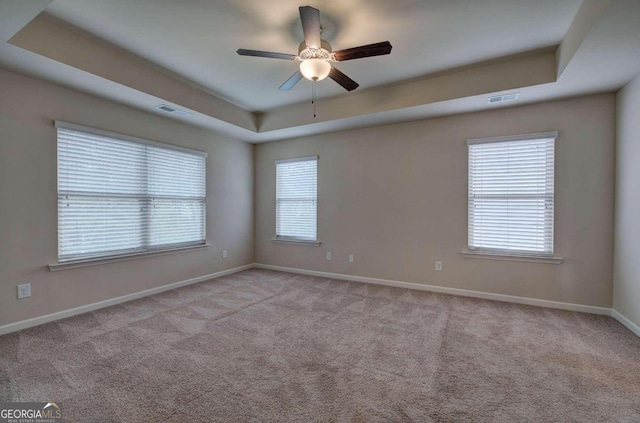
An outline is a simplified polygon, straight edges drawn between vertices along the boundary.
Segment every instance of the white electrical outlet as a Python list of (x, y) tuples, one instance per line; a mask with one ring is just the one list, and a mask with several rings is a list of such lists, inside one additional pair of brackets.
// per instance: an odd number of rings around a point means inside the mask
[(442, 272), (443, 270), (443, 262), (441, 261), (436, 261), (435, 264), (435, 270), (439, 272)]
[(352, 263), (354, 262), (354, 255), (349, 255), (349, 262)]
[(227, 258), (228, 256), (228, 252), (227, 250), (223, 250), (222, 255), (223, 258)]
[(326, 260), (331, 260), (332, 258), (332, 253), (330, 252), (326, 252)]
[(18, 285), (18, 299), (21, 299), (26, 298), (31, 296), (31, 284), (20, 284), (22, 285)]

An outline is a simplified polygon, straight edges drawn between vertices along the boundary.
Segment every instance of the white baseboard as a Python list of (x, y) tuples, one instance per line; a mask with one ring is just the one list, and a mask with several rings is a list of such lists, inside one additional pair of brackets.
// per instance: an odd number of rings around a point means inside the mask
[(9, 333), (47, 323), (69, 317), (103, 308), (148, 296), (181, 287), (217, 278), (235, 273), (253, 268), (255, 264), (246, 265), (202, 276), (172, 283), (122, 296), (90, 304), (45, 315), (0, 326), (0, 335)]
[(633, 332), (638, 336), (640, 336), (640, 326), (637, 325), (629, 319), (614, 309), (612, 309), (612, 317), (613, 317), (626, 327)]
[(413, 283), (350, 275), (300, 269), (262, 264), (255, 264), (256, 268), (287, 272), (336, 279), (390, 286), (469, 297), (514, 303), (558, 309), (582, 312), (610, 316), (612, 312), (610, 308), (577, 304), (546, 300), (477, 291)]
[(300, 274), (352, 281), (412, 289), (513, 303), (605, 315), (611, 315), (617, 320), (640, 337), (640, 327), (618, 312), (609, 308), (568, 303), (484, 292), (389, 280), (293, 268), (253, 263), (230, 269), (153, 288), (114, 298), (66, 310), (0, 326), (0, 335), (9, 333), (114, 305), (181, 287), (232, 274), (253, 268), (258, 268)]

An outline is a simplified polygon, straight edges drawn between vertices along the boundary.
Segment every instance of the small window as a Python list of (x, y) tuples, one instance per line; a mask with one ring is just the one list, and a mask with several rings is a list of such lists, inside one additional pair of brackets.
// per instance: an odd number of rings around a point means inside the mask
[(276, 239), (283, 240), (317, 241), (317, 164), (318, 160), (317, 156), (276, 161)]
[(206, 243), (205, 222), (205, 179), (206, 153), (60, 122), (56, 122), (58, 146), (58, 262), (64, 262), (170, 249)]
[(468, 246), (470, 251), (509, 255), (524, 255), (546, 257), (553, 256), (554, 214), (554, 146), (557, 133), (548, 133), (491, 139), (469, 140), (468, 147)]

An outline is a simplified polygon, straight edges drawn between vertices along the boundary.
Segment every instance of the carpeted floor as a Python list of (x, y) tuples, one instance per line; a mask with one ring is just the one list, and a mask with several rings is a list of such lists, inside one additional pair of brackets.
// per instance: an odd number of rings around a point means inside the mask
[(464, 422), (640, 422), (640, 339), (610, 317), (606, 317), (261, 270), (250, 270), (227, 277), (193, 285), (0, 337), (0, 401), (57, 401), (68, 422), (371, 421)]

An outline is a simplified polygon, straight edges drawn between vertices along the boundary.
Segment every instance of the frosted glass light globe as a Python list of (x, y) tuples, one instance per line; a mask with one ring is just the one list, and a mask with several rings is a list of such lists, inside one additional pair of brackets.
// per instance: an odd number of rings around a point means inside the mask
[(318, 81), (322, 80), (328, 76), (331, 70), (331, 66), (326, 60), (318, 58), (311, 58), (303, 61), (300, 65), (300, 70), (303, 76), (307, 79), (313, 81)]

